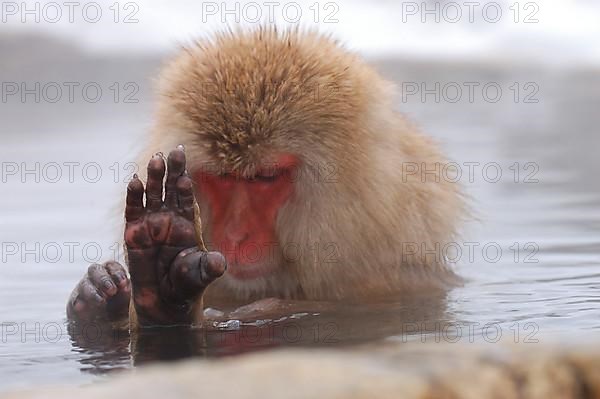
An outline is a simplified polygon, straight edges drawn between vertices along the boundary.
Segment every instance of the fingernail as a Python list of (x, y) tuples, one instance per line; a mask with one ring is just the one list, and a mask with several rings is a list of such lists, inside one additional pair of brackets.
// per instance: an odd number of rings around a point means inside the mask
[(218, 277), (222, 275), (226, 271), (227, 267), (227, 263), (224, 257), (221, 253), (217, 252), (210, 252), (206, 255), (208, 266), (209, 264), (208, 272), (214, 277)]
[(104, 287), (108, 290), (115, 288), (114, 283), (113, 285), (112, 281), (107, 280), (103, 283), (104, 285)]

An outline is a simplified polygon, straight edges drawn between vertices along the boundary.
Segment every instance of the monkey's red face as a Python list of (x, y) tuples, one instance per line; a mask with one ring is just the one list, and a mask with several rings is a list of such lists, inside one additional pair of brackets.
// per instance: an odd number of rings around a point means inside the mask
[(211, 213), (211, 249), (221, 251), (228, 261), (228, 274), (237, 279), (252, 279), (267, 275), (277, 267), (274, 257), (279, 249), (275, 228), (275, 224), (278, 212), (292, 194), (294, 189), (293, 180), (295, 170), (298, 164), (298, 158), (289, 154), (278, 156), (275, 162), (260, 166), (253, 178), (245, 178), (236, 174), (226, 173), (217, 175), (200, 171), (195, 174), (195, 181), (199, 184), (203, 199), (208, 201)]

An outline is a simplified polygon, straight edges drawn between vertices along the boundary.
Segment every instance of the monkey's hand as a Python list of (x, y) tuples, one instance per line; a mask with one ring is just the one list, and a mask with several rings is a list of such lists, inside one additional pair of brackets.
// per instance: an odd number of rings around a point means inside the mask
[(160, 154), (155, 155), (148, 163), (148, 177), (145, 191), (147, 204), (143, 205), (144, 186), (135, 174), (128, 186), (125, 215), (126, 219), (125, 238), (127, 256), (133, 291), (133, 302), (139, 324), (143, 326), (156, 325), (190, 324), (203, 312), (198, 308), (204, 289), (213, 281), (224, 273), (226, 268), (225, 258), (219, 252), (202, 252), (196, 246), (194, 226), (194, 200), (192, 182), (185, 170), (185, 154), (181, 147), (169, 153), (168, 159), (167, 176), (165, 183), (165, 195), (163, 201), (163, 180), (165, 173), (165, 162)]
[(118, 262), (107, 262), (101, 265), (96, 263), (89, 267), (86, 273), (74, 289), (67, 304), (67, 315), (70, 320), (81, 321), (96, 321), (117, 322), (127, 320), (130, 299), (131, 285), (124, 268)]

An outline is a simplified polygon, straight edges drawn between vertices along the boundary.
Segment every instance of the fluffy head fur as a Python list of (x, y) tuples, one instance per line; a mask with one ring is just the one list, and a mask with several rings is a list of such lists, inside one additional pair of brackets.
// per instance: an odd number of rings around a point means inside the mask
[[(268, 163), (279, 153), (293, 153), (301, 160), (293, 198), (279, 211), (276, 229), (280, 250), (272, 260), (280, 263), (280, 273), (253, 283), (239, 283), (226, 278), (209, 291), (231, 297), (258, 298), (270, 295), (316, 299), (342, 299), (383, 297), (416, 289), (442, 286), (454, 277), (442, 262), (419, 255), (406, 257), (407, 242), (429, 250), (452, 240), (463, 211), (463, 203), (457, 185), (440, 179), (402, 172), (408, 164), (431, 170), (445, 161), (432, 142), (419, 133), (393, 110), (391, 85), (360, 59), (327, 36), (298, 30), (278, 31), (273, 28), (261, 28), (256, 30), (221, 34), (210, 40), (196, 42), (179, 53), (165, 69), (160, 82), (161, 99), (149, 152), (172, 148), (181, 143), (185, 145), (190, 169), (207, 168), (252, 174), (258, 164)], [(205, 217), (206, 235), (210, 243), (211, 218)], [(199, 192), (203, 215), (210, 213)], [(294, 256), (288, 255), (293, 246)]]

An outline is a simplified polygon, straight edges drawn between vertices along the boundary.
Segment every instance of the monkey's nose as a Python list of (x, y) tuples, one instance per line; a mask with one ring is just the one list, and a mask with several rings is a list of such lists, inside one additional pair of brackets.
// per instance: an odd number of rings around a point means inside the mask
[(238, 245), (245, 241), (249, 237), (249, 233), (246, 229), (234, 228), (228, 228), (225, 234), (228, 241), (234, 245)]

